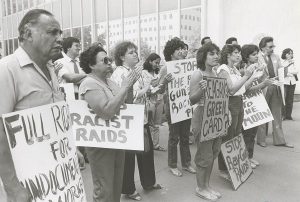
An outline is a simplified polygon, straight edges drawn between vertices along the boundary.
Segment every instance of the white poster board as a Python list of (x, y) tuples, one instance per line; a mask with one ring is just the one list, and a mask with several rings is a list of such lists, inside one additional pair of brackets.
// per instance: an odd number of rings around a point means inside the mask
[(121, 107), (120, 112), (110, 120), (103, 120), (98, 116), (88, 107), (88, 103), (83, 100), (76, 100), (78, 101), (69, 102), (71, 114), (71, 118), (73, 123), (73, 133), (75, 137), (76, 143), (77, 146), (94, 147), (117, 149), (132, 150), (144, 150), (144, 105), (132, 104), (127, 104)]
[(75, 99), (75, 97), (74, 84), (70, 83), (63, 83), (61, 84), (60, 85), (60, 90), (64, 93), (65, 97), (65, 99), (67, 102), (72, 101), (76, 100)]
[(221, 145), (221, 151), (223, 155), (225, 162), (226, 165), (229, 172), (232, 184), (234, 189), (237, 190), (240, 185), (248, 179), (252, 172), (252, 170), (249, 159), (248, 158), (248, 154), (244, 141), (243, 136), (241, 133), (240, 135), (226, 142)]
[(32, 108), (2, 115), (3, 120), (17, 176), (21, 183), (28, 191), (31, 195), (34, 201), (64, 201), (85, 202), (86, 200), (83, 182), (78, 163), (75, 145), (72, 132), (71, 122), (68, 105), (64, 102), (59, 102), (53, 104)]
[(262, 91), (260, 90), (256, 90), (258, 91), (248, 92), (243, 95), (244, 116), (243, 119), (243, 129), (245, 130), (264, 124), (269, 122), (273, 120), (273, 117)]
[(193, 73), (197, 67), (196, 60), (194, 57), (193, 59), (189, 59), (172, 61), (166, 62), (167, 68), (167, 72), (172, 74), (174, 79), (168, 83), (168, 97), (170, 105), (171, 123), (175, 123), (186, 120), (192, 118), (193, 109), (190, 103), (189, 96), (189, 90), (190, 80)]

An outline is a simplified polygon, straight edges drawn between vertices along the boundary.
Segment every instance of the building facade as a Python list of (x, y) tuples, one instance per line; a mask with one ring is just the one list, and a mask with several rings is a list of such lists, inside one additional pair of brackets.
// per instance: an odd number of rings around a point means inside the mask
[(73, 36), (79, 38), (82, 44), (82, 49), (86, 48), (92, 43), (96, 41), (102, 42), (107, 50), (112, 50), (115, 44), (123, 40), (129, 40), (138, 45), (140, 53), (145, 55), (148, 52), (155, 52), (161, 54), (167, 40), (176, 36), (181, 38), (188, 44), (195, 44), (200, 46), (199, 42), (201, 37), (201, 0), (179, 0), (175, 1), (159, 0), (1, 0), (1, 29), (2, 55), (12, 54), (19, 45), (18, 38), (18, 24), (26, 12), (33, 8), (40, 8), (48, 10), (53, 13), (62, 26), (63, 32), (63, 37)]

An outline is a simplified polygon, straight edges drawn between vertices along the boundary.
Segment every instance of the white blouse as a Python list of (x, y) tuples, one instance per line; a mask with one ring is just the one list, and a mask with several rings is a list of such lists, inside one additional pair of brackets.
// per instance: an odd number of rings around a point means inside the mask
[[(218, 75), (222, 69), (223, 70), (226, 71), (229, 75), (232, 82), (234, 84), (240, 80), (242, 78), (240, 73), (235, 67), (233, 68), (229, 68), (226, 64), (222, 64), (222, 65), (218, 67), (217, 72)], [(240, 96), (244, 94), (246, 90), (245, 87), (245, 85), (241, 85), (243, 86), (232, 96)]]
[(296, 80), (294, 75), (297, 75), (298, 71), (295, 65), (294, 64), (288, 65), (291, 63), (287, 60), (284, 60), (282, 64), (284, 68), (287, 68), (287, 74), (284, 79), (284, 84), (287, 85), (292, 85), (296, 84)]

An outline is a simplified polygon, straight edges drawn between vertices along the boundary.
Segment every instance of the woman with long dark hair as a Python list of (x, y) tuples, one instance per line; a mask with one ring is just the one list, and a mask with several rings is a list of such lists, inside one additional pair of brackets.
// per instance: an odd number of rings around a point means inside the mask
[(149, 85), (150, 86), (150, 90), (148, 94), (148, 117), (149, 125), (152, 137), (154, 150), (163, 151), (167, 151), (162, 147), (160, 146), (159, 141), (160, 132), (159, 130), (159, 126), (161, 123), (161, 119), (163, 111), (163, 102), (162, 95), (158, 92), (160, 91), (159, 80), (158, 74), (160, 69), (160, 64), (161, 58), (158, 54), (154, 53), (151, 53), (147, 58), (143, 64), (142, 78), (143, 78), (145, 85)]

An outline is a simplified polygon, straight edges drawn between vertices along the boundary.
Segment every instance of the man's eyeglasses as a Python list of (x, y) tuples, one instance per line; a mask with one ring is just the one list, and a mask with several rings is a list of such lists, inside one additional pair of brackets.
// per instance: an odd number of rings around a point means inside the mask
[(106, 64), (110, 64), (109, 63), (111, 64), (113, 60), (112, 59), (108, 57), (104, 57), (102, 61)]

